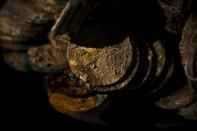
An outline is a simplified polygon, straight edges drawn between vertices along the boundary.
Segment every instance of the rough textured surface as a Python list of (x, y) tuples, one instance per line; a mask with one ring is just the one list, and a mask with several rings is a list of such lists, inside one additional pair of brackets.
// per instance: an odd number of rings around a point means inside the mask
[(197, 16), (194, 14), (192, 14), (189, 18), (183, 30), (181, 43), (180, 44), (180, 50), (182, 61), (182, 63), (184, 67), (186, 75), (191, 82), (192, 86), (195, 88), (197, 88)]
[(29, 48), (28, 52), (28, 56), (32, 66), (33, 70), (40, 72), (49, 73), (61, 71), (63, 69), (67, 67), (67, 62), (65, 56), (66, 56), (65, 52), (59, 49), (53, 48), (53, 46), (49, 44), (45, 44), (47, 45), (37, 46), (39, 47), (33, 47)]
[[(36, 8), (32, 2), (33, 1), (25, 1), (19, 0), (17, 1), (13, 0), (9, 0), (3, 7), (0, 13), (0, 18), (1, 16), (0, 23), (0, 29), (1, 39), (6, 41), (19, 42), (30, 40), (40, 39), (37, 37), (42, 37), (47, 34), (46, 30), (49, 28), (45, 25), (37, 25), (40, 24), (45, 23), (50, 21), (51, 19), (50, 17), (49, 19), (46, 13), (45, 14), (40, 10)], [(23, 8), (20, 7), (23, 6)]]
[[(2, 10), (6, 13), (12, 15), (16, 15), (14, 16), (20, 18), (21, 21), (30, 23), (39, 24), (45, 23), (50, 21), (51, 19), (52, 21), (52, 15), (43, 11), (41, 7), (40, 9), (36, 4), (38, 3), (34, 2), (37, 0), (30, 0), (26, 1), (20, 0), (7, 0), (6, 4), (4, 5)], [(24, 8), (21, 8), (22, 7)]]
[[(26, 1), (20, 0), (8, 0), (3, 7), (0, 13), (0, 18), (1, 16), (0, 23), (0, 39), (3, 41), (16, 42), (16, 44), (19, 42), (26, 42), (29, 44), (36, 40), (42, 40), (47, 38), (48, 32), (52, 25), (52, 24), (56, 18), (57, 17), (59, 16), (60, 12), (64, 6), (64, 4), (68, 1), (61, 1), (59, 4), (57, 1), (53, 1), (49, 0), (44, 2), (43, 1), (35, 0), (30, 0)], [(49, 11), (44, 10), (46, 9), (47, 7)]]
[(159, 100), (156, 104), (158, 106), (165, 109), (180, 109), (180, 108), (185, 106), (189, 104), (193, 101), (197, 99), (197, 95), (194, 90), (190, 87), (188, 86), (184, 86), (186, 87), (183, 87), (177, 91), (170, 95)]
[(13, 15), (9, 17), (8, 15), (4, 15), (0, 14), (1, 19), (0, 20), (0, 39), (4, 41), (15, 42), (23, 42), (29, 40), (34, 40), (41, 36), (42, 37), (44, 32), (42, 27), (37, 25), (33, 25), (23, 22), (19, 17), (13, 18), (14, 17)]
[(136, 88), (131, 85), (128, 84), (133, 80), (136, 75), (138, 70), (139, 70), (139, 61), (140, 63), (139, 49), (136, 45), (136, 43), (133, 43), (132, 46), (132, 60), (131, 62), (128, 70), (121, 80), (114, 84), (100, 87), (98, 86), (99, 87), (94, 87), (91, 89), (97, 92), (104, 93), (116, 92), (126, 89), (125, 93), (126, 92), (128, 93), (130, 92), (126, 90), (129, 88), (129, 89), (132, 88)]
[[(196, 88), (197, 51), (196, 44), (197, 40), (196, 34), (197, 20), (196, 13), (191, 13), (195, 6), (193, 5), (195, 0), (158, 0), (160, 8), (156, 0), (149, 1), (135, 0), (130, 2), (119, 0), (44, 0), (7, 0), (0, 13), (0, 41), (5, 62), (17, 70), (24, 71), (30, 70), (42, 73), (34, 73), (39, 76), (48, 75), (47, 84), (49, 101), (56, 110), (83, 121), (95, 121), (100, 122), (100, 113), (96, 107), (104, 108), (104, 101), (108, 95), (109, 104), (117, 111), (116, 115), (118, 120), (125, 124), (124, 117), (122, 113), (141, 124), (142, 118), (147, 115), (154, 119), (152, 114), (146, 112), (150, 110), (155, 114), (153, 107), (154, 102), (161, 98), (157, 105), (162, 110), (183, 116), (181, 119), (188, 119), (192, 120), (196, 119), (196, 94), (192, 87)], [(34, 98), (37, 93), (36, 88), (39, 87), (34, 85), (37, 81), (33, 81), (24, 86), (27, 87), (34, 86), (36, 93), (32, 93)], [(20, 84), (24, 84), (27, 80), (19, 76), (16, 81)], [(25, 89), (26, 98), (32, 90), (28, 91)], [(8, 80), (13, 81), (10, 77), (14, 75), (8, 75)], [(104, 115), (112, 113), (111, 111), (104, 112)], [(166, 18), (166, 30), (163, 29)], [(184, 68), (180, 64), (180, 55)], [(168, 122), (171, 117), (166, 119), (167, 115), (164, 119)], [(181, 33), (182, 33), (181, 43), (179, 45)], [(151, 109), (146, 108), (150, 103)], [(10, 71), (5, 71), (6, 76)], [(91, 118), (90, 114), (97, 117)], [(121, 105), (116, 107), (117, 102)], [(149, 120), (144, 119), (146, 124)], [(35, 74), (29, 71), (30, 75)], [(125, 101), (125, 108), (122, 106)], [(129, 108), (129, 103), (133, 105)], [(143, 115), (142, 110), (146, 111)], [(146, 10), (140, 12), (140, 9)], [(142, 98), (145, 104), (142, 104)], [(178, 48), (180, 45), (180, 53)], [(135, 113), (139, 111), (139, 115)]]
[(108, 46), (107, 46), (103, 48), (87, 48), (82, 46), (78, 46), (74, 44), (69, 44), (67, 52), (67, 54), (69, 65), (73, 73), (80, 79), (85, 82), (90, 83), (90, 85), (97, 86), (103, 86), (113, 84), (120, 80), (125, 74), (129, 67), (132, 59), (132, 47), (129, 38), (126, 38), (125, 40), (116, 45)]
[[(185, 25), (183, 29), (182, 38), (180, 44), (180, 50), (182, 58), (182, 61), (185, 67), (185, 62), (186, 64), (189, 59), (186, 59), (191, 56), (195, 56), (195, 53), (196, 49), (195, 49), (197, 44), (196, 43), (196, 38), (195, 40), (197, 33), (197, 16), (194, 14), (192, 14), (188, 19), (186, 24)], [(194, 48), (193, 50), (191, 49)]]

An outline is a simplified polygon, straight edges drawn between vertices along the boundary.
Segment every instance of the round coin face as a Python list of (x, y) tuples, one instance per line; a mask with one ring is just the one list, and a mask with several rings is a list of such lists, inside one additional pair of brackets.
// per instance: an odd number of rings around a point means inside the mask
[(125, 38), (125, 39), (117, 44), (103, 47), (99, 48), (92, 48), (75, 45), (76, 44), (69, 43), (67, 50), (67, 55), (69, 66), (71, 70), (75, 75), (78, 78), (82, 81), (88, 83), (93, 86), (104, 86), (114, 84), (120, 80), (126, 73), (129, 67), (132, 60), (132, 48), (131, 43), (129, 38)]

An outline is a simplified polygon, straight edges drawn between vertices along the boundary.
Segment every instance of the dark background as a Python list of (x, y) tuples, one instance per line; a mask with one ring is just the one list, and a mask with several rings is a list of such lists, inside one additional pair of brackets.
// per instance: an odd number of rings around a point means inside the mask
[[(73, 129), (81, 127), (90, 128), (104, 127), (104, 126), (96, 124), (91, 123), (91, 120), (89, 123), (74, 119), (67, 115), (59, 113), (53, 109), (50, 105), (48, 101), (47, 94), (44, 85), (44, 76), (40, 74), (31, 72), (27, 73), (18, 72), (11, 68), (3, 62), (2, 58), (2, 54), (0, 54), (0, 72), (1, 104), (0, 108), (2, 113), (0, 117), (2, 119), (0, 123), (7, 128), (13, 127), (16, 128), (25, 128), (26, 126), (31, 129), (40, 127), (49, 128), (55, 127), (58, 128), (60, 127), (64, 129), (73, 128)], [(162, 110), (154, 106), (151, 99), (145, 98), (139, 98), (129, 97), (118, 95), (109, 101), (110, 103), (109, 107), (100, 115), (101, 119), (107, 123), (112, 127), (126, 127), (138, 130), (142, 129), (151, 130), (194, 130), (195, 125), (195, 121), (187, 121), (182, 118), (178, 116), (173, 112)], [(160, 29), (163, 23), (164, 16), (160, 15), (160, 12), (153, 14), (156, 14), (151, 16), (156, 18), (152, 19), (144, 17), (155, 11), (154, 7), (156, 7), (155, 4), (151, 5), (147, 3), (141, 4), (145, 1), (140, 0), (137, 2), (136, 0), (135, 4), (130, 4), (129, 12), (131, 12), (132, 18), (127, 22), (128, 26), (131, 22), (135, 25), (139, 25), (136, 31), (144, 30), (143, 35), (148, 33), (150, 37), (156, 37), (157, 33), (152, 33), (148, 32), (150, 27), (146, 25), (152, 24), (156, 26), (153, 32)], [(115, 12), (113, 17), (114, 19), (118, 16), (127, 17), (127, 14), (123, 15), (119, 11)], [(121, 19), (116, 20), (121, 23)], [(126, 8), (123, 12), (128, 10)], [(3, 2), (1, 0), (1, 5)], [(162, 10), (156, 9), (160, 11)]]
[[(6, 124), (6, 128), (15, 127), (20, 128), (31, 127), (37, 128), (41, 126), (45, 128), (60, 127), (64, 129), (72, 128), (76, 129), (80, 127), (87, 128), (93, 128), (104, 127), (106, 126), (91, 123), (83, 122), (79, 120), (74, 119), (71, 117), (64, 114), (59, 113), (52, 108), (49, 103), (43, 81), (43, 76), (39, 74), (33, 73), (24, 73), (18, 72), (11, 68), (7, 65), (0, 59), (1, 85), (1, 107), (2, 111), (1, 120), (2, 118), (1, 124), (5, 126)], [(126, 127), (130, 129), (135, 129), (139, 130), (144, 128), (148, 130), (178, 130), (182, 131), (189, 130), (195, 130), (196, 125), (194, 121), (187, 121), (182, 118), (178, 116), (173, 112), (165, 110), (162, 110), (154, 106), (151, 99), (137, 98), (127, 97), (121, 96), (116, 96), (110, 100), (110, 106), (100, 115), (101, 119), (108, 123), (110, 127)]]

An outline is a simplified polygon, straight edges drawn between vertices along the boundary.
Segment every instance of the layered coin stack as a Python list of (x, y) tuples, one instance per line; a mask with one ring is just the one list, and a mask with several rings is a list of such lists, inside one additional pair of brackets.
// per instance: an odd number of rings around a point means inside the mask
[(157, 1), (159, 2), (165, 14), (167, 20), (166, 25), (166, 30), (173, 34), (177, 38), (178, 46), (180, 54), (181, 60), (188, 83), (184, 86), (180, 87), (181, 88), (174, 92), (163, 98), (160, 99), (157, 103), (158, 106), (165, 109), (177, 111), (178, 114), (186, 118), (187, 119), (196, 120), (197, 118), (197, 97), (196, 90), (197, 84), (196, 86), (197, 71), (196, 73), (197, 65), (197, 58), (196, 60), (197, 54), (197, 42), (196, 38), (197, 34), (197, 15), (194, 9), (196, 5), (195, 1), (189, 0), (180, 0), (166, 1), (161, 0)]
[(32, 0), (25, 1), (21, 0), (13, 1), (15, 0), (8, 0), (2, 8), (0, 14), (1, 19), (0, 20), (0, 32), (1, 46), (4, 50), (3, 55), (6, 63), (17, 70), (22, 71), (34, 70), (40, 72), (45, 72), (56, 71), (61, 69), (65, 67), (64, 60), (64, 52), (61, 51), (52, 47), (47, 39), (48, 32), (52, 26), (56, 18), (56, 17), (64, 6), (63, 3), (54, 3), (50, 0), (43, 2)]

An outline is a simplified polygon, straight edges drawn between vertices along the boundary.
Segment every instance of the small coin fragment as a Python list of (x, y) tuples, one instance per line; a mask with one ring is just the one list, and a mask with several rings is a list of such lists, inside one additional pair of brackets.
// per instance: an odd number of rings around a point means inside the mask
[(157, 63), (156, 61), (157, 66), (156, 71), (156, 77), (159, 77), (163, 70), (165, 66), (166, 62), (166, 51), (164, 45), (163, 47), (163, 42), (160, 40), (158, 40), (153, 43), (153, 47), (157, 55), (157, 61), (156, 59)]
[(164, 46), (164, 42), (160, 40), (157, 40), (151, 44), (147, 45), (152, 49), (153, 55), (151, 67), (151, 71), (152, 70), (149, 77), (149, 81), (148, 79), (144, 89), (143, 90), (147, 96), (148, 95), (153, 94), (157, 92), (164, 87), (164, 86), (168, 81), (171, 78), (173, 67), (172, 63), (168, 63), (168, 62), (172, 61), (169, 59), (167, 63), (167, 60), (166, 50)]
[(48, 91), (49, 100), (52, 106), (58, 111), (64, 113), (81, 112), (85, 112), (95, 108), (105, 101), (104, 100), (107, 98), (107, 95), (103, 94), (98, 94), (90, 95), (86, 97), (73, 97), (66, 94), (69, 94), (74, 93), (79, 92), (77, 93), (82, 93), (80, 88), (84, 88), (82, 87), (78, 87), (80, 86), (76, 79), (71, 78), (71, 79), (66, 76), (66, 73), (64, 77), (63, 73), (62, 75), (53, 75), (48, 77), (48, 84), (49, 93)]
[(177, 91), (166, 97), (160, 99), (156, 104), (158, 106), (164, 109), (179, 109), (189, 104), (193, 101), (197, 99), (196, 93), (192, 88), (188, 86), (185, 86), (183, 87)]
[(102, 100), (106, 98), (102, 96), (104, 95), (98, 95), (92, 96), (85, 98), (74, 98), (67, 96), (66, 95), (61, 93), (55, 93), (57, 92), (49, 94), (49, 100), (53, 107), (58, 111), (63, 113), (72, 112), (83, 112), (88, 111), (95, 108), (96, 107), (102, 103), (103, 101), (101, 103), (97, 103), (98, 99), (100, 99)]

